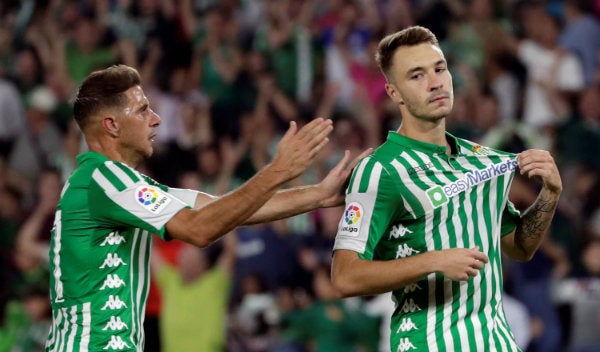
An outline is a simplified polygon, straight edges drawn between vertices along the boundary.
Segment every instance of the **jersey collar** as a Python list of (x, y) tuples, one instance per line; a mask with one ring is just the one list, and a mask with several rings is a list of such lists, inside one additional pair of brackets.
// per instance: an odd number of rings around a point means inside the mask
[(84, 153), (80, 154), (76, 157), (78, 164), (80, 165), (89, 160), (95, 160), (103, 162), (106, 161), (110, 160), (109, 158), (104, 155), (94, 151), (89, 151)]
[[(399, 134), (395, 131), (389, 131), (388, 134), (387, 140), (393, 143), (398, 144), (408, 149), (412, 149), (431, 154), (446, 154), (446, 147), (421, 141), (407, 137), (403, 135)], [(453, 150), (453, 153), (460, 154), (460, 146), (457, 142), (457, 138), (451, 134), (446, 132), (446, 137)]]

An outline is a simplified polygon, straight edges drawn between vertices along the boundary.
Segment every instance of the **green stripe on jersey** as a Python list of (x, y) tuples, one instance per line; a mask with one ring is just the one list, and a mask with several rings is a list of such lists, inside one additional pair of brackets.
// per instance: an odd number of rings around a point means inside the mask
[(387, 141), (370, 156), (362, 160), (354, 170), (346, 195), (346, 211), (340, 222), (334, 248), (354, 250), (364, 260), (392, 260), (443, 249), (479, 247), (490, 259), (478, 276), (463, 282), (453, 282), (437, 273), (432, 273), (415, 284), (394, 291), (393, 295), (397, 305), (391, 324), (391, 339), (392, 351), (519, 351), (506, 322), (502, 309), (502, 283), (500, 241), (504, 231), (514, 227), (518, 213), (508, 200), (508, 193), (517, 165), (515, 155), (480, 146), (472, 142), (447, 135), (448, 141), (456, 146), (457, 153), (449, 156), (444, 147), (421, 142), (390, 132)]

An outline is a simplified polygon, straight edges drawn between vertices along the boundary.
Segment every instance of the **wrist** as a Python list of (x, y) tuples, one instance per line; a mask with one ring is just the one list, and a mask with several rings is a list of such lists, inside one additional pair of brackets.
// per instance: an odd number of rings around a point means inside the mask
[(435, 250), (436, 251), (431, 251), (421, 254), (426, 257), (424, 261), (425, 262), (425, 266), (426, 276), (432, 273), (443, 272), (443, 265), (441, 261), (441, 256), (440, 258), (441, 251)]
[(261, 173), (266, 178), (277, 184), (278, 187), (291, 179), (289, 171), (284, 168), (278, 166), (276, 162), (273, 162), (266, 164)]

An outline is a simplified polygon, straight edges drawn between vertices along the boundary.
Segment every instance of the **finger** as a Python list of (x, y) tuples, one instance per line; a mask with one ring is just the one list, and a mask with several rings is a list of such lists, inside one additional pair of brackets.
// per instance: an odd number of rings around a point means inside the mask
[(470, 268), (466, 270), (467, 275), (471, 277), (474, 277), (478, 275), (479, 271), (472, 268)]
[(484, 266), (484, 262), (480, 261), (481, 260), (474, 259), (471, 264), (470, 266), (473, 268), (478, 270), (483, 268)]
[(352, 161), (350, 165), (350, 169), (353, 169), (358, 163), (361, 160), (365, 157), (373, 153), (373, 148), (370, 147), (366, 149)]
[(309, 135), (306, 139), (299, 141), (308, 148), (312, 149), (321, 144), (324, 139), (326, 139), (333, 129), (333, 126), (330, 124), (323, 124), (321, 129), (313, 130), (311, 135)]
[(489, 260), (486, 254), (482, 252), (478, 251), (477, 253), (476, 251), (473, 257), (473, 258), (483, 263), (488, 263)]
[(329, 141), (329, 139), (327, 138), (325, 138), (315, 147), (310, 151), (310, 158), (313, 159), (319, 152)]
[(322, 128), (323, 128), (328, 125), (332, 124), (331, 120), (325, 120), (322, 118), (317, 118), (312, 120), (308, 123), (302, 127), (298, 133), (298, 138), (302, 140), (315, 134)]
[(350, 155), (350, 151), (345, 149), (343, 158), (340, 160), (332, 170), (334, 172), (339, 173), (346, 168)]
[(289, 140), (293, 137), (292, 136), (296, 135), (297, 131), (297, 126), (295, 121), (290, 121), (290, 125), (288, 129), (280, 141), (280, 144), (284, 144)]

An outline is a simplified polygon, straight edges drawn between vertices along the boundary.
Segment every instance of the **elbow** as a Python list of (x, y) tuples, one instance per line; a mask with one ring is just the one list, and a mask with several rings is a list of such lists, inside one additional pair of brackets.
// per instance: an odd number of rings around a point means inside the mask
[(529, 251), (523, 248), (517, 247), (512, 250), (506, 251), (505, 252), (510, 258), (516, 261), (523, 262), (527, 262), (533, 259), (534, 255), (535, 255), (535, 251)]
[(535, 254), (535, 252), (531, 251), (533, 252), (523, 252), (512, 259), (514, 259), (521, 262), (528, 262), (532, 260)]
[(338, 298), (344, 298), (353, 297), (359, 295), (356, 285), (353, 284), (352, 280), (347, 278), (342, 275), (337, 275), (333, 274), (331, 279), (333, 287), (335, 291)]
[(174, 238), (193, 245), (200, 248), (206, 248), (214, 242), (209, 239), (208, 233), (201, 231), (193, 231), (186, 234), (182, 236), (177, 236), (172, 234), (170, 235)]

